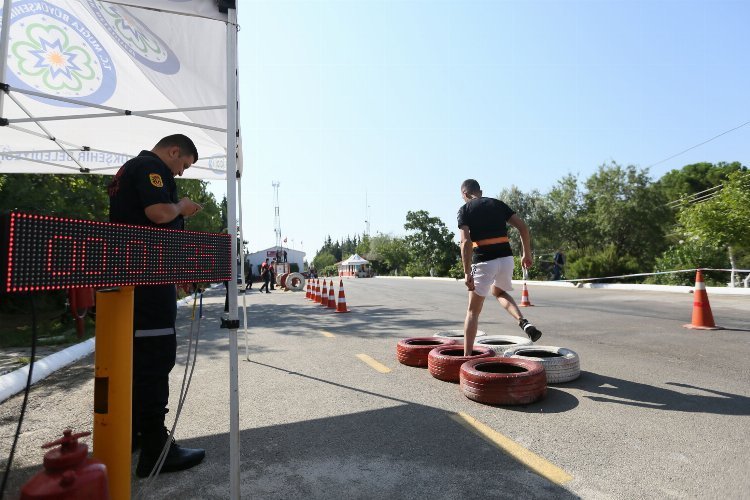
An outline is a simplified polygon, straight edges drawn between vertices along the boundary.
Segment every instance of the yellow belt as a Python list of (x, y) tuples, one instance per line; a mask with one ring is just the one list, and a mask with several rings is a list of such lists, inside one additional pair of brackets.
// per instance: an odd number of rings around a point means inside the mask
[(472, 244), (474, 248), (482, 246), (504, 243), (508, 243), (509, 241), (508, 236), (499, 237), (491, 238), (475, 241)]

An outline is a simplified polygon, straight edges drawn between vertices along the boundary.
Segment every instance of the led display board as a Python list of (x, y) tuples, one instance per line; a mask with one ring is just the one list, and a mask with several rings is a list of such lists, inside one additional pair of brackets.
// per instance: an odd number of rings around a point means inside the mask
[(226, 234), (186, 231), (82, 220), (51, 216), (13, 212), (1, 216), (0, 225), (0, 292), (13, 293), (86, 287), (103, 287), (227, 281), (231, 279), (232, 248), (230, 235)]

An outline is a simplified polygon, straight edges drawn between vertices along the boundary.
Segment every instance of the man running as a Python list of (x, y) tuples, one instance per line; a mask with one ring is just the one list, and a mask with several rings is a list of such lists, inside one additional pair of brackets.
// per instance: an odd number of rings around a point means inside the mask
[(465, 277), (465, 283), (469, 291), (469, 302), (464, 327), (464, 355), (471, 355), (478, 326), (478, 322), (484, 301), (491, 289), (492, 294), (506, 311), (518, 321), (519, 325), (534, 343), (543, 334), (523, 316), (514, 300), (507, 292), (513, 290), (511, 281), (514, 267), (514, 260), (507, 233), (507, 223), (517, 228), (521, 237), (523, 250), (522, 257), (522, 264), (525, 269), (532, 266), (530, 235), (527, 225), (503, 202), (494, 198), (483, 197), (479, 183), (473, 179), (466, 179), (461, 186), (461, 194), (465, 203), (458, 211), (458, 225), (461, 236), (461, 254)]

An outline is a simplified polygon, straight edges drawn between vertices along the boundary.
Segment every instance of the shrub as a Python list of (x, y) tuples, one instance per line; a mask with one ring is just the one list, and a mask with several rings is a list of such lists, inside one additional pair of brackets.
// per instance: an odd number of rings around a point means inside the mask
[[(721, 268), (726, 267), (728, 258), (726, 250), (700, 241), (689, 241), (672, 246), (656, 259), (654, 272), (706, 267)], [(677, 285), (694, 285), (695, 273), (689, 272), (677, 273), (651, 276), (647, 281), (654, 284)], [(729, 279), (728, 273), (722, 272), (708, 272), (703, 273), (704, 280), (708, 286), (724, 285)]]
[[(594, 278), (632, 274), (640, 272), (636, 258), (627, 254), (619, 255), (614, 245), (611, 244), (601, 249), (596, 249), (588, 248), (581, 250), (574, 250), (569, 252), (567, 258), (567, 264), (565, 268), (565, 272), (568, 279), (585, 278)], [(601, 280), (600, 282), (622, 281), (620, 280)]]

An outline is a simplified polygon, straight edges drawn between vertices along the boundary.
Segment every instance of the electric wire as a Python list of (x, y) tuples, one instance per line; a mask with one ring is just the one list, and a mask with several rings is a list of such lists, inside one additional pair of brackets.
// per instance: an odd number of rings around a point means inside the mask
[[(188, 343), (188, 349), (183, 377), (174, 421), (171, 430), (168, 434), (165, 444), (153, 468), (142, 486), (134, 497), (136, 500), (143, 498), (151, 487), (153, 482), (160, 472), (165, 462), (173, 441), (174, 434), (189, 388), (192, 378), (197, 358), (197, 351), (202, 315), (202, 301), (203, 295), (202, 290), (195, 288), (194, 297), (191, 319), (191, 325)], [(195, 309), (199, 302), (199, 308), (197, 329), (195, 328)], [(192, 353), (192, 365), (191, 362), (191, 351)]]
[(655, 166), (670, 160), (685, 153), (708, 143), (722, 136), (739, 129), (750, 124), (750, 120), (733, 128), (723, 132), (711, 138), (677, 153), (657, 162), (650, 165), (646, 168), (651, 168)]
[(37, 331), (36, 312), (33, 293), (30, 297), (32, 313), (32, 331), (31, 354), (27, 379), (21, 410), (16, 430), (9, 454), (7, 462), (6, 468), (3, 474), (2, 483), (0, 486), (0, 499), (4, 498), (4, 494), (11, 468), (25, 413), (27, 405), (32, 379), (36, 350)]

